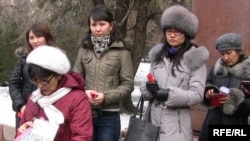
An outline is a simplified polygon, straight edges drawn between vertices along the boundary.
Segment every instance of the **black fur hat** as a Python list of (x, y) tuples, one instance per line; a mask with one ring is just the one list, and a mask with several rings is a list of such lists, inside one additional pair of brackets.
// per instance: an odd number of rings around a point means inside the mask
[(242, 47), (242, 39), (240, 34), (236, 33), (227, 33), (225, 34), (224, 34), (217, 38), (216, 45), (216, 49), (219, 51), (227, 50), (236, 49), (241, 49)]
[(161, 26), (162, 30), (168, 28), (174, 27), (183, 31), (186, 35), (190, 37), (190, 39), (194, 39), (196, 35), (198, 30), (198, 26), (199, 22), (197, 16), (189, 10), (183, 6), (181, 5), (174, 5), (172, 6), (171, 6), (164, 11), (161, 18)]

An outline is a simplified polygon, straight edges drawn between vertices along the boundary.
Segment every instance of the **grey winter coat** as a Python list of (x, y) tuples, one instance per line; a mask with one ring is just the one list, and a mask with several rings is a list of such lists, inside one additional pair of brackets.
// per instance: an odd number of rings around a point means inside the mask
[[(160, 88), (169, 89), (169, 93), (168, 100), (161, 102), (154, 100), (151, 109), (152, 109), (151, 114), (152, 122), (160, 127), (160, 131), (158, 141), (192, 141), (192, 124), (190, 112), (190, 106), (201, 102), (203, 98), (206, 76), (206, 66), (205, 62), (208, 58), (209, 53), (207, 49), (202, 46), (197, 48), (193, 47), (185, 53), (181, 61), (181, 66), (178, 71), (177, 68), (174, 68), (176, 76), (175, 78), (171, 72), (171, 68), (173, 64), (168, 58), (164, 57), (162, 61), (157, 64), (154, 61), (154, 57), (161, 49), (163, 44), (158, 44), (149, 51), (149, 56), (152, 60), (150, 72), (152, 72)], [(146, 88), (145, 83), (143, 83), (140, 89), (142, 97), (147, 100), (152, 99), (152, 95)]]
[(95, 90), (101, 92), (105, 94), (105, 102), (101, 105), (92, 108), (103, 109), (120, 109), (120, 103), (126, 95), (131, 94), (134, 88), (134, 75), (131, 57), (130, 53), (124, 46), (123, 42), (116, 42), (112, 43), (108, 49), (104, 51), (100, 58), (97, 58), (93, 50), (81, 47), (78, 53), (74, 67), (74, 71), (80, 72), (84, 76), (85, 82), (86, 90)]

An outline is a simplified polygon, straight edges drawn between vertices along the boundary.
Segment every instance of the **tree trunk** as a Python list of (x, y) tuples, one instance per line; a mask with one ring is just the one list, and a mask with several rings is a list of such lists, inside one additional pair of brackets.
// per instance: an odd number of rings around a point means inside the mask
[[(115, 19), (117, 23), (117, 24), (121, 30), (122, 33), (124, 37), (126, 37), (127, 27), (127, 19), (126, 17), (125, 21), (122, 21), (124, 17), (125, 17), (127, 12), (128, 12), (129, 2), (128, 0), (124, 1), (125, 0), (117, 0), (115, 4)], [(135, 108), (135, 106), (133, 105), (131, 93), (130, 93), (123, 99), (120, 105), (120, 109), (121, 113), (125, 113), (130, 114), (134, 112)], [(129, 47), (132, 48), (134, 47)]]

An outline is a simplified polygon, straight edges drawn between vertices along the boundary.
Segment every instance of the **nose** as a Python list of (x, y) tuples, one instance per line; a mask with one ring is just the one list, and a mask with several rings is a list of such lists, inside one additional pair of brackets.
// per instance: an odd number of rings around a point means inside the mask
[(38, 41), (37, 38), (35, 38), (32, 40), (36, 43)]
[(228, 60), (229, 58), (230, 57), (226, 54), (223, 55), (224, 60)]
[(95, 30), (98, 32), (101, 31), (101, 27), (100, 26), (96, 26)]

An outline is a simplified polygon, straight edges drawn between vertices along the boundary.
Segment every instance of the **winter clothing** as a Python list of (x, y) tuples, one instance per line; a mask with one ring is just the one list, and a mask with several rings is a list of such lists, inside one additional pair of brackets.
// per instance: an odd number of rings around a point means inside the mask
[[(80, 74), (72, 72), (70, 72), (64, 75), (63, 75), (61, 79), (57, 88), (56, 92), (62, 88), (68, 88), (72, 90), (53, 103), (54, 107), (58, 109), (63, 115), (64, 119), (62, 124), (60, 124), (54, 141), (68, 141), (72, 140), (77, 141), (92, 141), (93, 130), (91, 112), (89, 103), (87, 95), (83, 92), (85, 91), (84, 86), (84, 81)], [(31, 121), (35, 118), (44, 118), (45, 120), (49, 119), (44, 110), (37, 102), (32, 102), (35, 100), (29, 99), (27, 104), (26, 109), (20, 123), (21, 125), (27, 121)], [(33, 97), (33, 92), (32, 95)]]
[(217, 39), (216, 44), (216, 49), (219, 51), (227, 50), (242, 49), (242, 39), (240, 34), (234, 33), (227, 33), (223, 35), (222, 35)]
[[(243, 94), (243, 92), (241, 88), (240, 80), (245, 77), (250, 75), (250, 57), (243, 57), (242, 55), (242, 58), (238, 63), (231, 67), (229, 67), (223, 62), (221, 58), (217, 60), (214, 67), (211, 70), (207, 78), (207, 86), (209, 86), (213, 85), (216, 87), (220, 88), (222, 86), (226, 86), (224, 87), (230, 88), (229, 98), (223, 106), (224, 107), (213, 107), (209, 108), (208, 112), (203, 124), (199, 139), (201, 141), (207, 141), (208, 139), (208, 126), (211, 125), (228, 125), (228, 124), (232, 125), (236, 124), (239, 125), (244, 124), (248, 124), (248, 115), (250, 112), (250, 105), (249, 107), (250, 101), (249, 96)], [(206, 99), (205, 95), (202, 103), (205, 105), (210, 107), (210, 105), (211, 99)], [(204, 95), (206, 92), (205, 90)], [(208, 90), (210, 89), (205, 89)]]
[(158, 101), (166, 101), (168, 99), (169, 93), (169, 89), (164, 89), (160, 88), (156, 93), (153, 93), (154, 100), (155, 99)]
[(146, 85), (146, 87), (148, 90), (149, 91), (152, 93), (156, 93), (159, 89), (159, 87), (157, 83), (158, 82), (147, 82)]
[(223, 113), (228, 114), (226, 115), (230, 115), (234, 114), (240, 104), (244, 99), (244, 95), (242, 91), (238, 89), (234, 88), (231, 88), (230, 93), (228, 97), (228, 100), (224, 103), (223, 108)]
[(196, 36), (198, 29), (198, 23), (199, 25), (198, 19), (196, 15), (186, 8), (180, 5), (173, 5), (165, 10), (162, 15), (161, 20), (161, 27), (163, 30), (165, 29), (174, 27), (181, 30), (181, 31), (185, 32), (186, 35), (190, 37), (190, 39), (192, 39)]
[[(42, 68), (50, 70), (59, 74), (64, 74), (68, 72), (70, 68), (70, 63), (66, 55), (66, 54), (62, 53), (64, 52), (58, 48), (46, 45), (37, 48), (28, 55), (27, 59), (27, 63), (31, 63), (42, 67)], [(59, 50), (61, 51), (58, 51)], [(45, 56), (47, 57), (44, 57)]]
[(20, 119), (17, 115), (18, 112), (20, 112), (20, 110), (27, 102), (28, 98), (32, 92), (36, 89), (36, 86), (30, 82), (30, 79), (28, 75), (27, 68), (26, 60), (27, 54), (19, 56), (20, 57), (15, 65), (15, 66), (10, 76), (9, 83), (9, 92), (12, 102), (12, 107), (13, 109), (16, 113), (16, 130), (19, 126), (19, 123)]
[[(154, 99), (152, 104), (151, 111), (151, 119), (153, 124), (160, 126), (159, 141), (191, 141), (193, 136), (192, 129), (192, 124), (190, 112), (190, 106), (198, 103), (202, 101), (205, 84), (206, 74), (206, 66), (205, 62), (208, 58), (209, 54), (208, 50), (204, 46), (198, 47), (192, 47), (184, 53), (182, 58), (180, 62), (179, 70), (175, 67), (173, 68), (175, 72), (176, 77), (171, 73), (171, 69), (173, 65), (173, 61), (170, 61), (170, 57), (162, 57), (162, 61), (158, 62), (157, 63), (155, 58), (158, 53), (162, 51), (163, 44), (158, 44), (150, 50), (149, 55), (152, 63), (151, 64), (150, 72), (152, 73), (160, 88), (161, 89), (165, 89), (165, 93), (169, 93), (165, 101), (161, 101)], [(154, 94), (148, 91), (146, 87), (146, 82), (141, 85), (140, 89), (142, 97), (146, 100), (152, 100)]]
[(124, 44), (121, 42), (115, 42), (110, 45), (108, 49), (103, 52), (99, 59), (97, 58), (93, 50), (81, 47), (79, 50), (75, 63), (74, 70), (82, 74), (86, 81), (86, 90), (95, 90), (101, 92), (105, 94), (105, 102), (101, 105), (97, 106), (93, 106), (94, 109), (102, 109), (100, 110), (109, 109), (119, 109), (119, 105), (121, 100), (128, 94), (129, 94), (133, 91), (134, 83), (133, 84), (134, 77), (133, 68), (130, 53), (127, 49), (126, 51)]

